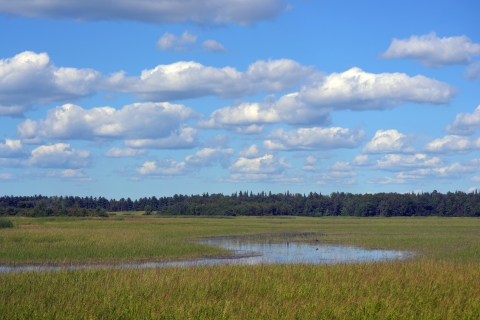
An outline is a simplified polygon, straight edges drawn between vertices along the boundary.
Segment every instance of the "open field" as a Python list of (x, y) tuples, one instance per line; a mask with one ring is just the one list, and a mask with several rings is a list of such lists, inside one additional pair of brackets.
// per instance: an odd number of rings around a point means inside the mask
[(298, 241), (312, 241), (316, 238), (325, 243), (360, 245), (364, 247), (411, 250), (417, 253), (416, 258), (406, 261), (328, 265), (276, 265), (183, 267), (137, 270), (93, 270), (0, 274), (0, 315), (6, 318), (228, 318), (457, 318), (474, 319), (480, 317), (480, 219), (460, 218), (275, 218), (237, 217), (229, 219), (128, 216), (118, 215), (107, 219), (36, 219), (14, 218), (14, 228), (0, 229), (0, 260), (2, 264), (63, 263), (88, 263), (154, 260), (188, 259), (226, 254), (223, 250), (200, 245), (187, 240), (208, 236), (259, 234), (274, 234), (273, 240), (282, 241), (285, 233), (300, 232), (314, 232), (310, 236), (300, 235)]

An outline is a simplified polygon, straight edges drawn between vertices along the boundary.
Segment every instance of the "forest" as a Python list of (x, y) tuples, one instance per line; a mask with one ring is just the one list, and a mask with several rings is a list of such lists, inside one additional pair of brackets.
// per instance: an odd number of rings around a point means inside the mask
[(480, 216), (480, 196), (477, 191), (469, 193), (459, 191), (442, 193), (436, 191), (431, 192), (417, 193), (392, 193), (358, 194), (335, 192), (329, 195), (313, 192), (306, 194), (297, 193), (293, 194), (288, 192), (275, 194), (262, 192), (255, 194), (251, 191), (237, 192), (230, 195), (217, 194), (187, 195), (176, 194), (172, 196), (141, 198), (135, 200), (122, 198), (118, 200), (101, 197), (53, 196), (48, 197), (40, 195), (28, 196), (6, 196), (0, 197), (0, 215), (7, 216), (24, 216), (33, 217), (56, 216), (93, 216), (108, 217), (109, 212), (144, 211), (146, 215), (154, 214), (200, 216), (204, 215), (217, 216), (310, 216), (318, 217), (325, 216), (356, 216), (361, 217), (382, 216), (386, 217), (397, 216), (449, 216), (454, 217), (467, 216), (471, 217)]

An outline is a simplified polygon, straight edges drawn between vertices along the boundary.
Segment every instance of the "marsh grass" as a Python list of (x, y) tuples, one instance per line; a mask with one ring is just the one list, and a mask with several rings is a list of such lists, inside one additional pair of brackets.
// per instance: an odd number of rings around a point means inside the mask
[(0, 319), (50, 319), (54, 318), (97, 319), (341, 319), (349, 318), (376, 319), (480, 319), (480, 219), (432, 218), (378, 218), (368, 219), (346, 218), (293, 218), (289, 219), (237, 217), (233, 219), (155, 218), (137, 215), (130, 217), (119, 214), (113, 218), (103, 219), (52, 218), (44, 219), (13, 218), (16, 228), (0, 229), (0, 263), (7, 264), (84, 263), (187, 259), (203, 256), (226, 254), (224, 250), (195, 243), (189, 240), (215, 236), (240, 236), (241, 240), (314, 242), (354, 245), (365, 247), (415, 251), (415, 258), (404, 261), (326, 265), (304, 265), (300, 264), (243, 266), (233, 265), (160, 268), (139, 270), (93, 269), (72, 271), (0, 273)]
[(0, 314), (5, 318), (11, 318), (142, 319), (341, 319), (349, 318), (376, 319), (478, 319), (480, 315), (480, 270), (478, 263), (461, 263), (420, 259), (415, 261), (354, 264), (322, 265), (272, 265), (238, 266), (230, 265), (181, 268), (165, 268), (141, 270), (96, 270), (0, 274), (0, 296), (3, 302), (0, 306)]
[(0, 217), (0, 229), (7, 228), (13, 228), (13, 226), (14, 226), (12, 221), (6, 218), (4, 218)]
[(415, 252), (417, 257), (426, 257), (437, 260), (466, 261), (480, 261), (480, 219), (470, 218), (376, 218), (369, 219), (347, 218), (302, 218), (298, 217), (287, 219), (244, 217), (236, 217), (232, 219), (211, 219), (150, 217), (139, 215), (131, 217), (119, 215), (111, 218), (11, 218), (16, 227), (0, 230), (0, 264), (23, 264), (88, 263), (137, 261), (154, 260), (158, 261), (190, 259), (228, 254), (226, 250), (196, 243), (191, 240), (215, 236), (238, 236), (245, 241), (265, 241), (281, 243), (286, 241), (307, 242), (319, 242), (325, 244), (344, 244), (379, 249), (407, 250)]

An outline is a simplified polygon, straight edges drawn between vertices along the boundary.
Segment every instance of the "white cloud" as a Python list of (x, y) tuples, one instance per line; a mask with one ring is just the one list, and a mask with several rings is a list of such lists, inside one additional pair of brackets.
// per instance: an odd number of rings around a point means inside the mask
[(412, 139), (396, 130), (392, 129), (393, 130), (378, 130), (375, 134), (371, 141), (367, 143), (363, 150), (364, 153), (409, 153), (414, 152), (414, 149), (408, 145)]
[(194, 98), (212, 95), (219, 96), (223, 98), (233, 98), (265, 92), (269, 93), (285, 91), (299, 84), (305, 77), (310, 75), (314, 72), (312, 68), (303, 66), (293, 60), (282, 59), (269, 61), (258, 61), (250, 65), (246, 72), (240, 72), (231, 67), (217, 68), (205, 66), (199, 63), (191, 61), (182, 61), (166, 65), (159, 65), (153, 69), (143, 70), (140, 77), (126, 77), (124, 72), (117, 72), (103, 82), (103, 89), (112, 91), (135, 94), (141, 98), (150, 101), (167, 101)]
[(458, 114), (452, 124), (447, 125), (445, 130), (449, 133), (456, 135), (467, 135), (474, 134), (479, 127), (480, 129), (480, 104), (472, 114), (466, 113), (462, 113)]
[(475, 182), (480, 182), (480, 176), (475, 176), (471, 178), (470, 177), (470, 181)]
[(256, 144), (254, 144), (252, 145), (246, 149), (242, 150), (239, 152), (239, 156), (243, 158), (256, 158), (261, 157), (261, 154)]
[(22, 144), (20, 140), (15, 140), (7, 139), (6, 138), (5, 143), (0, 142), (0, 158), (18, 158), (28, 156), (29, 152), (28, 151)]
[(441, 104), (449, 103), (451, 99), (457, 92), (455, 88), (442, 82), (419, 75), (411, 77), (403, 73), (388, 73), (374, 74), (365, 72), (358, 68), (352, 68), (342, 73), (333, 73), (327, 76), (320, 81), (303, 86), (297, 97), (299, 101), (312, 106), (329, 108), (337, 110), (345, 109), (356, 110), (387, 109), (406, 103)]
[(345, 171), (349, 171), (353, 170), (353, 168), (349, 162), (336, 161), (332, 166), (327, 167), (328, 170), (333, 171), (341, 172)]
[(233, 164), (229, 168), (230, 171), (234, 173), (253, 174), (277, 174), (282, 173), (285, 169), (294, 167), (291, 164), (287, 163), (285, 157), (278, 157), (271, 154), (268, 154), (263, 156), (255, 158), (249, 158), (241, 157)]
[(178, 162), (172, 159), (168, 159), (157, 161), (146, 161), (141, 167), (136, 170), (141, 176), (148, 176), (160, 178), (164, 178), (179, 175), (185, 175), (199, 170), (204, 167), (210, 166), (217, 162), (218, 162), (223, 166), (228, 166), (228, 160), (234, 152), (234, 150), (229, 148), (223, 149), (204, 148), (198, 151), (193, 155), (189, 155), (185, 157), (184, 161)]
[(327, 150), (343, 148), (357, 148), (365, 139), (365, 134), (364, 130), (348, 129), (338, 127), (326, 128), (315, 127), (313, 128), (302, 128), (287, 132), (282, 129), (278, 129), (271, 132), (270, 136), (263, 142), (265, 150)]
[(367, 155), (359, 155), (355, 156), (354, 160), (352, 160), (351, 164), (357, 166), (366, 166), (370, 165), (369, 156)]
[(0, 173), (0, 180), (7, 181), (15, 180), (19, 178), (14, 174), (8, 173)]
[(178, 51), (184, 51), (189, 50), (189, 45), (195, 44), (196, 40), (197, 40), (197, 36), (190, 34), (187, 30), (179, 37), (167, 32), (158, 40), (156, 44), (157, 48), (163, 51), (169, 51), (167, 50)]
[(456, 162), (449, 166), (442, 167), (436, 168), (431, 168), (419, 169), (408, 172), (396, 174), (400, 177), (404, 177), (406, 179), (423, 179), (427, 178), (436, 179), (453, 179), (460, 178), (466, 174), (469, 174), (477, 172), (480, 166), (480, 159), (474, 159), (463, 163)]
[(51, 177), (74, 181), (94, 181), (94, 179), (86, 174), (84, 173), (83, 169), (65, 169), (67, 170), (57, 171), (52, 171), (48, 172), (43, 176), (51, 178), (49, 177)]
[(56, 67), (50, 60), (48, 54), (44, 53), (37, 54), (28, 50), (11, 58), (0, 60), (0, 116), (20, 116), (34, 104), (43, 104), (61, 101), (71, 101), (86, 97), (93, 94), (101, 78), (101, 74), (95, 70), (89, 69), (61, 68)]
[(88, 166), (90, 163), (90, 152), (85, 150), (77, 150), (70, 148), (70, 144), (60, 143), (50, 145), (46, 145), (38, 147), (31, 152), (31, 156), (25, 163), (26, 165), (44, 168), (80, 168)]
[(430, 157), (424, 154), (407, 155), (393, 154), (388, 154), (381, 158), (376, 161), (376, 168), (384, 170), (393, 171), (401, 171), (406, 169), (427, 168), (438, 167), (444, 164), (444, 162), (441, 158), (437, 157)]
[(288, 186), (295, 185), (304, 185), (306, 181), (303, 176), (294, 175), (290, 175), (284, 172), (278, 174), (256, 173), (235, 173), (231, 174), (227, 177), (221, 180), (223, 182), (232, 182), (236, 183), (241, 182), (249, 182), (272, 183), (283, 184)]
[(474, 80), (480, 80), (480, 61), (475, 61), (477, 62), (474, 62), (468, 66), (464, 75), (466, 78), (473, 81)]
[(233, 23), (241, 25), (249, 25), (255, 22), (274, 18), (284, 11), (285, 0), (212, 0), (208, 1), (188, 0), (177, 1), (161, 0), (118, 0), (114, 1), (104, 0), (70, 0), (66, 2), (62, 0), (24, 0), (20, 1), (0, 0), (0, 13), (31, 17), (43, 17), (52, 19), (90, 21), (127, 20), (158, 24), (173, 23), (184, 23), (190, 21), (200, 24), (220, 24)]
[(289, 184), (303, 184), (305, 181), (304, 176), (292, 175), (287, 174), (286, 170), (293, 168), (293, 164), (287, 163), (285, 157), (278, 157), (277, 155), (268, 154), (254, 158), (239, 157), (228, 169), (230, 170), (230, 175), (222, 180), (228, 182), (263, 182)]
[(358, 68), (353, 68), (342, 73), (333, 73), (320, 79), (302, 86), (300, 91), (282, 96), (278, 101), (274, 101), (269, 97), (264, 101), (255, 103), (245, 102), (219, 109), (213, 112), (207, 120), (199, 123), (206, 128), (222, 128), (234, 130), (237, 126), (259, 125), (283, 122), (294, 125), (328, 125), (330, 121), (330, 111), (347, 109), (356, 111), (385, 109), (408, 103), (433, 104), (447, 104), (457, 92), (455, 88), (447, 84), (420, 75), (413, 77), (400, 73), (392, 73), (374, 74), (365, 72)]
[(227, 52), (228, 50), (221, 44), (215, 40), (210, 39), (205, 41), (204, 41), (202, 45), (204, 50), (208, 52), (213, 52), (217, 53), (222, 52)]
[(146, 150), (141, 150), (130, 148), (126, 148), (122, 149), (115, 147), (110, 149), (103, 155), (106, 157), (120, 158), (121, 157), (136, 157), (147, 154), (149, 152)]
[(125, 146), (135, 148), (162, 149), (189, 149), (195, 147), (199, 145), (198, 138), (198, 131), (193, 128), (184, 126), (176, 130), (172, 131), (168, 137), (155, 139), (128, 139), (124, 141)]
[(455, 135), (448, 135), (442, 138), (436, 139), (426, 144), (422, 149), (426, 152), (434, 153), (457, 154), (461, 154), (480, 149), (480, 138), (472, 137), (467, 137)]
[(196, 131), (182, 126), (185, 121), (200, 117), (193, 109), (181, 105), (166, 103), (137, 103), (124, 106), (120, 111), (110, 107), (100, 107), (87, 110), (75, 105), (69, 104), (49, 110), (46, 118), (34, 121), (28, 120), (18, 125), (17, 134), (22, 138), (32, 138), (36, 136), (54, 139), (81, 139), (85, 140), (104, 139), (125, 139), (127, 146), (141, 148), (148, 145), (148, 141), (129, 141), (139, 139), (166, 139), (159, 142), (173, 148), (173, 142), (186, 143), (182, 139), (189, 140)]
[(379, 58), (390, 59), (413, 59), (428, 67), (442, 67), (448, 65), (461, 64), (465, 65), (471, 63), (471, 56), (476, 55), (480, 55), (480, 44), (474, 43), (466, 36), (445, 37), (440, 38), (433, 32), (429, 34), (418, 36), (412, 36), (408, 39), (398, 39), (394, 38), (389, 48), (384, 53), (380, 54)]
[(313, 172), (317, 170), (315, 166), (319, 159), (311, 155), (310, 155), (305, 158), (304, 166), (303, 164), (302, 169), (304, 171), (308, 171)]

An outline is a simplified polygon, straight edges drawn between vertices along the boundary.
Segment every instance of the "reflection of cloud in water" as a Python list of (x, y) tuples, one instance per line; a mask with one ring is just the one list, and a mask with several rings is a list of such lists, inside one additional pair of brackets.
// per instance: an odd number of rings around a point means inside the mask
[(341, 263), (368, 262), (401, 259), (410, 258), (413, 254), (409, 252), (377, 249), (367, 249), (350, 246), (328, 245), (288, 242), (282, 243), (249, 243), (240, 241), (239, 238), (220, 237), (197, 241), (202, 244), (214, 245), (234, 252), (234, 255), (227, 258), (213, 258), (183, 261), (159, 262), (129, 263), (114, 265), (76, 265), (54, 266), (50, 265), (32, 266), (0, 266), (0, 273), (12, 272), (39, 271), (77, 270), (88, 269), (142, 269), (164, 267), (180, 267), (214, 265), (231, 264), (245, 265), (293, 263), (328, 264)]

